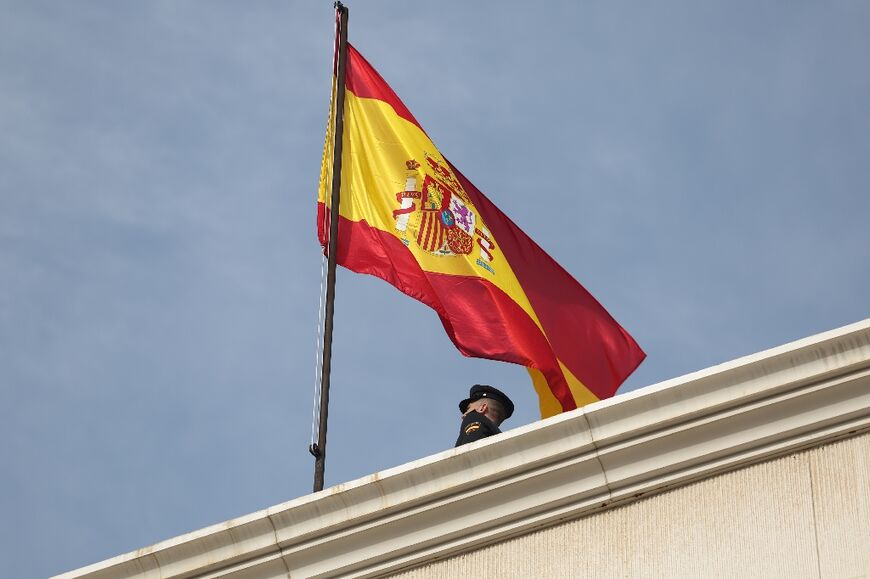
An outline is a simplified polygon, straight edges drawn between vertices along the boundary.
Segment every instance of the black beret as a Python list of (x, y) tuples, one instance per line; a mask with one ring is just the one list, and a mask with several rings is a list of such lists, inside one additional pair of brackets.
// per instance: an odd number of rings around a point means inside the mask
[(470, 403), (483, 398), (490, 398), (499, 401), (503, 406), (505, 410), (505, 419), (509, 418), (512, 414), (514, 410), (514, 405), (507, 395), (492, 386), (476, 384), (470, 388), (469, 397), (459, 403), (459, 409), (464, 415)]

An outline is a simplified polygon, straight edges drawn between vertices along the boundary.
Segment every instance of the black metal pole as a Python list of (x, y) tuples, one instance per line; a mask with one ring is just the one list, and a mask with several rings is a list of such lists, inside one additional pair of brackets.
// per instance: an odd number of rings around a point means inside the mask
[(334, 140), (333, 147), (332, 183), (327, 260), (327, 272), (324, 325), (318, 441), (312, 451), (315, 457), (314, 492), (322, 490), (324, 485), (330, 376), (336, 272), (336, 258), (338, 234), (344, 117), (348, 8), (336, 1), (338, 33), (336, 80)]

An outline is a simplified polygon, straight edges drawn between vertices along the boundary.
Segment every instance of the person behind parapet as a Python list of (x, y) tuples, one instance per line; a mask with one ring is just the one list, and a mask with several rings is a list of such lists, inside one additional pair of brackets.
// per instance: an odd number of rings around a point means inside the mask
[(470, 388), (469, 397), (458, 404), (462, 417), (460, 432), (455, 447), (500, 433), (499, 425), (511, 416), (514, 410), (514, 405), (507, 395), (492, 386), (476, 384)]

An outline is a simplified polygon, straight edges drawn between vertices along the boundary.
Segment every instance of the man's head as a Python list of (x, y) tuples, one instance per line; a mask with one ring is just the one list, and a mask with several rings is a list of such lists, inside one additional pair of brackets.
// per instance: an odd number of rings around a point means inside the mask
[(511, 416), (514, 410), (514, 406), (511, 400), (503, 393), (494, 387), (487, 385), (480, 385), (478, 384), (471, 387), (468, 398), (459, 403), (459, 408), (462, 414), (464, 415), (471, 411), (475, 411), (485, 415), (497, 425)]

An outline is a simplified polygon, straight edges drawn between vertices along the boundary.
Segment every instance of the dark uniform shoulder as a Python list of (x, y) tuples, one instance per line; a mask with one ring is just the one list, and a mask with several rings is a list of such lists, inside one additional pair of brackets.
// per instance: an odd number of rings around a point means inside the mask
[(459, 436), (455, 445), (457, 447), (501, 432), (497, 426), (487, 417), (477, 412), (469, 412), (463, 419), (461, 424)]

